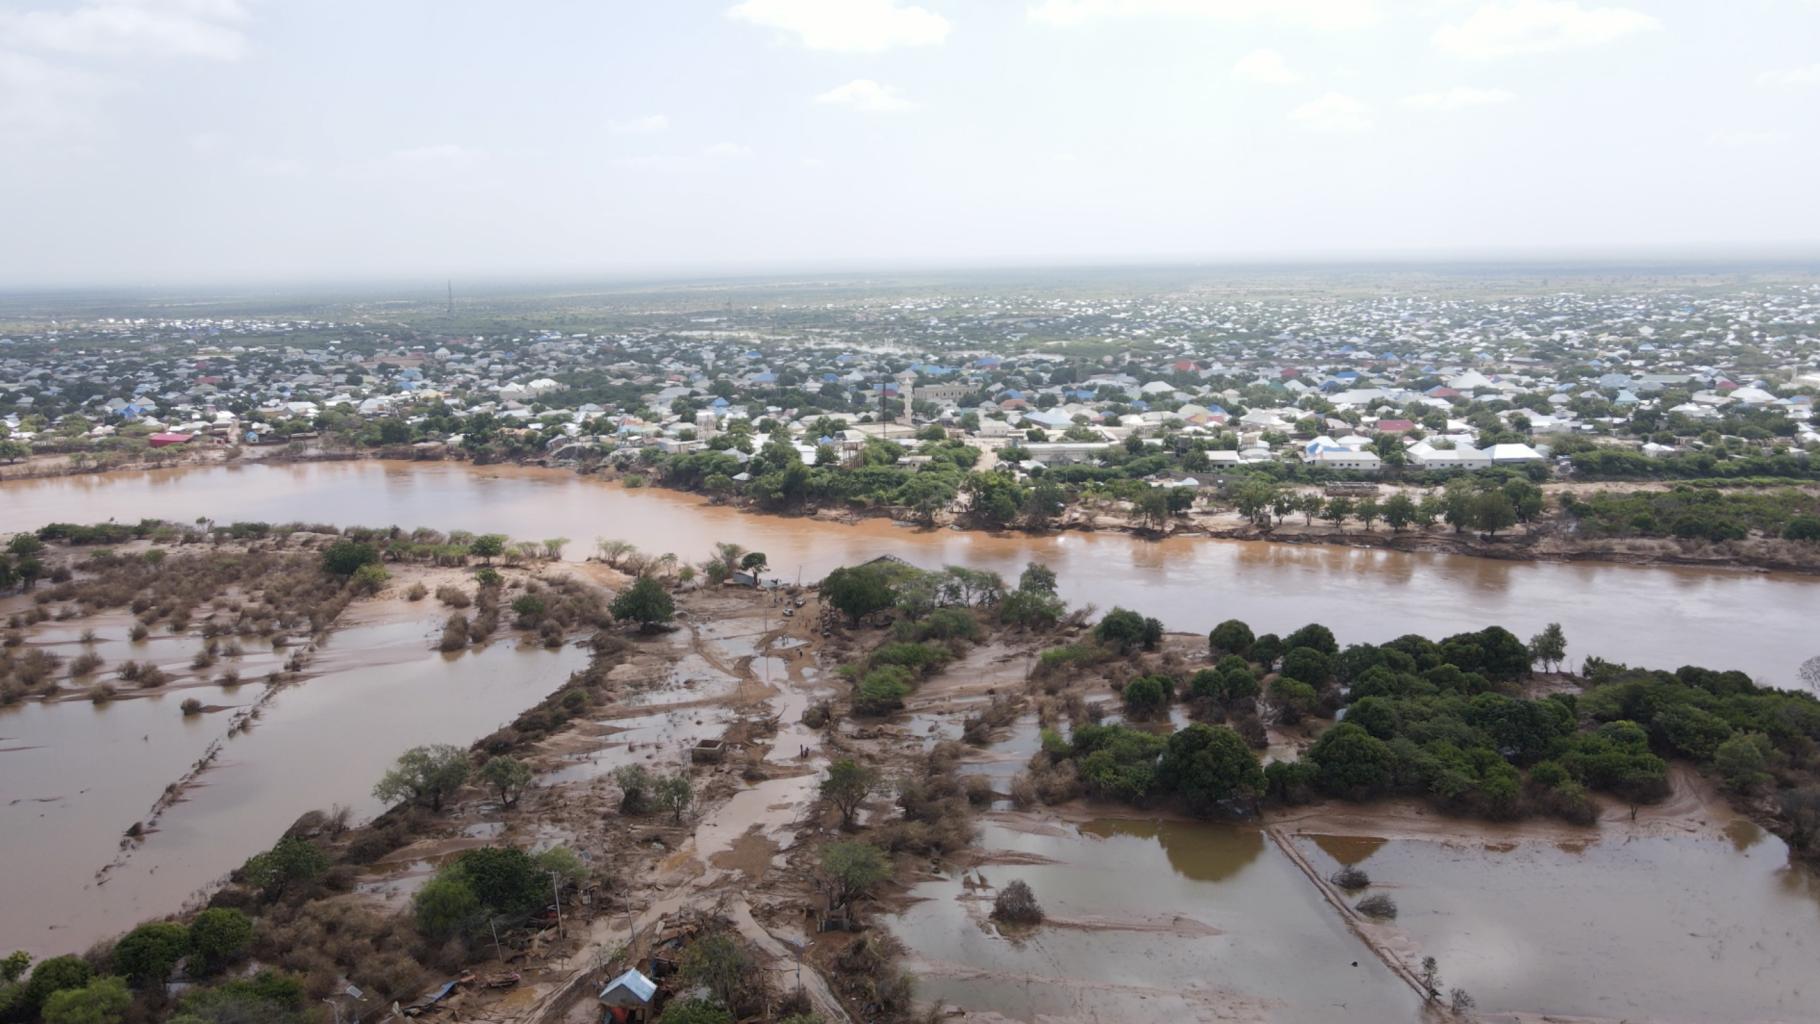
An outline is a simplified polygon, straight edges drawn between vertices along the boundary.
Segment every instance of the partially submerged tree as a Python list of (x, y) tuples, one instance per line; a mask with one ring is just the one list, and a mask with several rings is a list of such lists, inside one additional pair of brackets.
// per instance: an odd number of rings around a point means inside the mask
[(830, 764), (827, 777), (820, 784), (820, 795), (840, 811), (843, 828), (850, 828), (859, 808), (877, 787), (880, 777), (875, 769), (861, 764), (851, 758), (843, 757)]
[(481, 769), (478, 774), (481, 781), (498, 793), (502, 806), (513, 807), (533, 779), (533, 772), (529, 766), (511, 756), (502, 755), (491, 758)]
[(830, 911), (839, 911), (870, 892), (888, 876), (889, 870), (885, 857), (877, 847), (863, 841), (840, 841), (826, 844), (820, 851), (821, 878), (828, 895)]
[(1008, 883), (995, 897), (991, 918), (1013, 925), (1031, 925), (1040, 924), (1044, 918), (1044, 914), (1029, 885), (1020, 878)]
[(446, 743), (411, 748), (405, 752), (375, 786), (373, 791), (374, 797), (389, 804), (405, 800), (418, 804), (426, 804), (434, 811), (440, 811), (446, 799), (454, 794), (467, 780), (470, 769), (468, 754), (460, 748)]

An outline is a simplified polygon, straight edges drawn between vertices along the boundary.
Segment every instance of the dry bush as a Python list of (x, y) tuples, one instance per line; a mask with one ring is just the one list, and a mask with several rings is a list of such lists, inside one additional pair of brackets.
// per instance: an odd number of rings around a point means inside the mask
[(1395, 919), (1399, 911), (1394, 901), (1386, 894), (1378, 893), (1366, 897), (1358, 902), (1355, 907), (1359, 912), (1374, 919), (1385, 920)]
[(472, 600), (464, 590), (457, 586), (445, 584), (437, 588), (435, 595), (438, 601), (444, 605), (456, 609), (464, 609), (472, 605)]
[(1329, 876), (1329, 881), (1338, 888), (1348, 891), (1355, 891), (1366, 888), (1371, 884), (1369, 875), (1363, 870), (1355, 866), (1348, 865), (1341, 868)]
[(1028, 884), (1020, 878), (1007, 884), (996, 896), (991, 914), (992, 919), (1013, 925), (1035, 925), (1043, 922), (1044, 914)]

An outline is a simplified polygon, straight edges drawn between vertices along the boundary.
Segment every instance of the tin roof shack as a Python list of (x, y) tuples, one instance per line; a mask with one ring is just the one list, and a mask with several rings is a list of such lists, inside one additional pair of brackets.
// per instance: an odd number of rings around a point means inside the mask
[(657, 989), (656, 983), (637, 969), (632, 968), (608, 982), (597, 997), (604, 1009), (603, 1024), (645, 1024), (653, 1019)]

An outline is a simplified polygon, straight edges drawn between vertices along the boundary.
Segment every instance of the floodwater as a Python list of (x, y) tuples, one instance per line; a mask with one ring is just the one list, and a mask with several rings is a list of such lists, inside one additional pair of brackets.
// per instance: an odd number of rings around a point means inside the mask
[(1155, 543), (1116, 533), (1069, 533), (1040, 537), (920, 530), (874, 518), (850, 525), (745, 514), (689, 495), (648, 488), (631, 489), (558, 470), (363, 461), (283, 465), (244, 464), (0, 483), (0, 531), (33, 529), (45, 522), (140, 518), (295, 521), (499, 531), (523, 538), (570, 537), (569, 558), (586, 557), (597, 537), (623, 538), (650, 552), (671, 551), (691, 561), (705, 556), (715, 541), (733, 541), (768, 554), (774, 574), (811, 581), (832, 568), (889, 553), (926, 567), (960, 563), (1013, 576), (1031, 559), (1051, 564), (1071, 602), (1137, 608), (1179, 630), (1205, 630), (1226, 617), (1244, 618), (1259, 631), (1285, 632), (1313, 620), (1329, 625), (1342, 641), (1383, 641), (1410, 631), (1435, 635), (1499, 624), (1526, 638), (1552, 620), (1564, 624), (1575, 661), (1587, 655), (1670, 669), (1686, 663), (1742, 670), (1767, 683), (1796, 686), (1798, 665), (1820, 652), (1811, 624), (1817, 581), (1798, 576), (1673, 567), (1518, 562), (1352, 548), (1181, 538)]
[(1810, 870), (1790, 864), (1783, 841), (1740, 819), (1724, 834), (1603, 838), (1587, 844), (1522, 843), (1493, 845), (1429, 840), (1302, 838), (1298, 846), (1323, 873), (1345, 862), (1359, 865), (1399, 906), (1395, 926), (1438, 962), (1444, 987), (1462, 987), (1474, 996), (1480, 1010), (1685, 1024), (1709, 1021), (1820, 1021), (1820, 884)]
[[(1419, 1019), (1419, 1000), (1349, 930), (1295, 865), (1255, 828), (1205, 823), (1105, 819), (1077, 826), (1048, 822), (1027, 829), (1029, 818), (1010, 816), (987, 820), (978, 841), (989, 862), (964, 875), (918, 884), (910, 894), (918, 902), (885, 922), (908, 948), (920, 998), (1022, 1021), (1193, 1020), (1277, 1021), (1292, 1024), (1369, 1021), (1413, 1022)], [(1016, 878), (1029, 884), (1048, 918), (1035, 932), (1003, 934), (986, 919), (996, 890)]]
[[(94, 941), (171, 910), (277, 839), (301, 813), (342, 803), (363, 819), (380, 809), (369, 788), (406, 747), (429, 742), (469, 743), (540, 700), (587, 663), (585, 649), (519, 648), (507, 640), (456, 656), (431, 651), (439, 618), (346, 628), (334, 634), (312, 665), (310, 678), (277, 694), (250, 730), (226, 740), (228, 713), (183, 717), (177, 706), (186, 695), (225, 705), (250, 705), (265, 690), (257, 681), (228, 690), (184, 688), (104, 705), (75, 701), (0, 709), (0, 864), (0, 949), (23, 948), (38, 955), (81, 950)], [(97, 872), (117, 858), (121, 836), (217, 740), (223, 743), (221, 756), (158, 821), (154, 831), (97, 884)]]

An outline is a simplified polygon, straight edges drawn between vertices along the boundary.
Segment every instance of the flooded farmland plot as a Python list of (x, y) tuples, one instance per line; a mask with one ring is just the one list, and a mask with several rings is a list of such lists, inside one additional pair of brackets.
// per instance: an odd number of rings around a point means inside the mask
[[(1356, 938), (1293, 864), (1257, 828), (1204, 823), (1103, 819), (1076, 825), (1012, 814), (991, 816), (981, 828), (979, 866), (915, 886), (910, 907), (885, 922), (909, 949), (922, 998), (978, 1014), (1023, 1021), (1155, 1020), (1332, 1022), (1418, 1020), (1418, 997)], [(1016, 878), (1029, 883), (1048, 917), (1044, 924), (1024, 934), (1001, 929), (988, 919), (995, 891)]]
[(1388, 892), (1400, 907), (1394, 926), (1424, 955), (1438, 959), (1444, 984), (1469, 990), (1481, 1011), (1688, 1024), (1715, 1021), (1820, 1021), (1820, 886), (1810, 870), (1790, 863), (1785, 843), (1740, 819), (1722, 833), (1600, 837), (1587, 842), (1501, 842), (1297, 837), (1297, 847), (1322, 871), (1350, 863), (1371, 875), (1371, 892)]
[[(426, 742), (468, 743), (535, 703), (588, 661), (585, 649), (521, 647), (508, 638), (457, 656), (431, 650), (439, 618), (424, 619), (353, 626), (334, 633), (306, 678), (274, 694), (249, 729), (229, 737), (231, 713), (183, 716), (177, 707), (182, 697), (200, 692), (223, 706), (245, 707), (262, 697), (264, 686), (252, 681), (233, 691), (187, 688), (99, 705), (71, 700), (0, 708), (0, 857), (10, 868), (0, 876), (0, 946), (45, 954), (77, 949), (148, 917), (169, 912), (273, 841), (302, 813), (341, 803), (361, 819), (380, 809), (369, 789), (403, 749)], [(121, 837), (217, 743), (220, 754), (158, 818), (141, 843), (124, 849)]]

